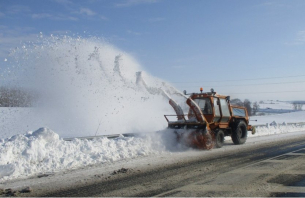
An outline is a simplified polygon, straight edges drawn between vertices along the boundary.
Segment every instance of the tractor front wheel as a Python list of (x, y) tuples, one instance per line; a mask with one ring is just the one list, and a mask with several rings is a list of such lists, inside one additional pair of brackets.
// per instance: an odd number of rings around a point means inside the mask
[(237, 122), (237, 123), (233, 129), (232, 136), (231, 136), (233, 143), (237, 145), (240, 144), (244, 144), (246, 142), (247, 136), (247, 126), (245, 122), (244, 121), (241, 121)]
[(223, 146), (224, 142), (224, 138), (225, 136), (223, 131), (221, 130), (219, 130), (215, 132), (215, 144), (216, 148), (221, 148)]

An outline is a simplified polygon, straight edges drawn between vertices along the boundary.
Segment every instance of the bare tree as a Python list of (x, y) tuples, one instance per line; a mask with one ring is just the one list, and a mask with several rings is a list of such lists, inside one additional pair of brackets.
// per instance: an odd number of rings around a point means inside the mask
[(249, 116), (253, 115), (252, 114), (252, 109), (250, 100), (246, 99), (244, 101), (244, 106), (247, 110)]
[(292, 103), (294, 110), (302, 110), (302, 108), (304, 104), (305, 103), (301, 102), (296, 101)]
[(256, 115), (257, 111), (258, 111), (260, 106), (259, 105), (256, 101), (255, 103), (254, 101), (252, 111), (253, 115)]
[(229, 102), (233, 105), (239, 106), (243, 107), (244, 105), (244, 103), (239, 99), (233, 99)]

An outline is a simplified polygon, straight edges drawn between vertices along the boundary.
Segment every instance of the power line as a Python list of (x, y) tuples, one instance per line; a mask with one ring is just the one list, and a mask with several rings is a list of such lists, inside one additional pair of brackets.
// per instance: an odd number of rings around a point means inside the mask
[(173, 83), (195, 83), (210, 82), (223, 82), (238, 81), (254, 80), (272, 79), (288, 78), (297, 77), (304, 77), (305, 75), (297, 75), (293, 76), (286, 76), (276, 77), (260, 78), (243, 79), (227, 80), (219, 80), (215, 81), (215, 80), (210, 81), (212, 80), (206, 81), (202, 81), (186, 82), (170, 82)]
[[(301, 83), (305, 83), (305, 81), (296, 81), (292, 82), (285, 82), (269, 83), (264, 83), (248, 84), (243, 84), (227, 85), (217, 85), (215, 86), (205, 85), (205, 87), (227, 87), (242, 86), (250, 86), (265, 85), (281, 84), (288, 84)], [(192, 87), (190, 86), (185, 86), (188, 87)]]
[(253, 92), (249, 93), (251, 92), (245, 93), (229, 93), (232, 94), (265, 94), (280, 93), (292, 93), (301, 92), (305, 92), (305, 90), (301, 90), (299, 91), (275, 91), (261, 92)]

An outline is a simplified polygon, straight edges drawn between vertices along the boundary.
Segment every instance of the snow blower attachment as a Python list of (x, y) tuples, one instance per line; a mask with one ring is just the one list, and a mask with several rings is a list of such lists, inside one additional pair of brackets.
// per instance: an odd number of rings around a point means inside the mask
[[(163, 95), (169, 99), (169, 104), (172, 106), (176, 113), (176, 115), (165, 115), (165, 117), (169, 124), (168, 124), (170, 129), (173, 129), (177, 136), (178, 141), (182, 142), (184, 144), (201, 149), (209, 149), (213, 148), (214, 144), (214, 140), (213, 134), (210, 129), (209, 125), (206, 121), (204, 116), (197, 103), (191, 98), (187, 98), (186, 102), (189, 106), (192, 113), (193, 114), (188, 116), (188, 120), (185, 119), (185, 116), (181, 107), (163, 91)], [(174, 122), (170, 122), (166, 116), (177, 116), (178, 121)]]
[[(199, 93), (186, 94), (186, 90), (183, 95), (186, 99), (186, 103), (189, 107), (188, 115), (184, 115), (182, 108), (163, 91), (163, 95), (169, 99), (169, 103), (175, 111), (177, 115), (164, 115), (168, 123), (168, 128), (173, 130), (177, 135), (178, 141), (189, 146), (201, 149), (212, 149), (214, 146), (218, 148), (223, 146), (225, 136), (231, 136), (232, 140), (235, 144), (242, 144), (246, 142), (248, 130), (252, 130), (252, 135), (255, 130), (256, 129), (249, 124), (249, 117), (246, 108), (237, 106), (232, 106), (230, 103), (230, 97), (216, 94), (212, 88), (211, 92), (203, 93), (201, 88)], [(177, 117), (177, 121), (169, 121), (168, 117), (175, 116)], [(191, 95), (188, 97), (185, 95)], [(184, 118), (187, 116), (188, 119)]]

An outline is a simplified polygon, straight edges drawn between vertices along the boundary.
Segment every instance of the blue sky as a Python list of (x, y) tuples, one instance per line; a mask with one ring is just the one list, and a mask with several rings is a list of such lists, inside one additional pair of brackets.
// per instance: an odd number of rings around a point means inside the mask
[(305, 0), (297, 0), (188, 0), (80, 0), (76, 1), (68, 0), (0, 0), (0, 68), (10, 49), (19, 46), (20, 41), (28, 41), (35, 40), (40, 31), (45, 35), (55, 34), (60, 35), (67, 32), (85, 37), (96, 36), (104, 38), (113, 45), (133, 55), (147, 72), (171, 83), (180, 90), (186, 89), (190, 92), (198, 91), (201, 86), (207, 91), (212, 87), (219, 93), (227, 94), (244, 99), (259, 100), (271, 99), (288, 100), (305, 100)]

